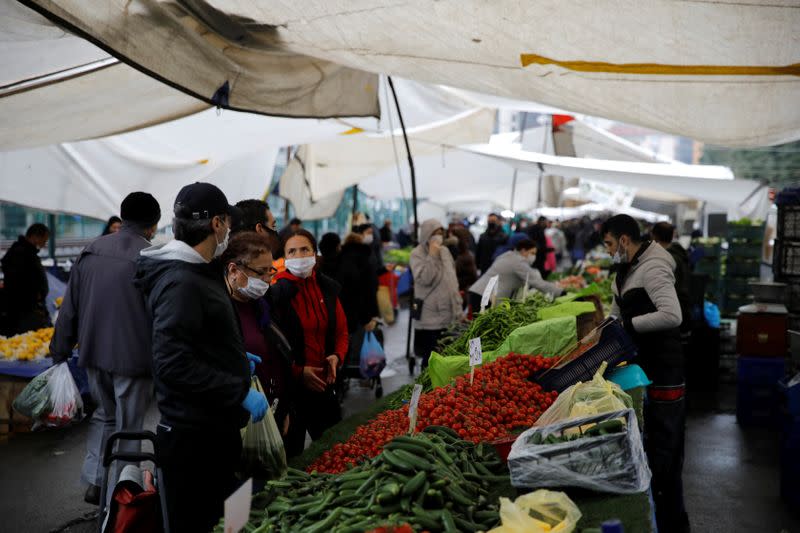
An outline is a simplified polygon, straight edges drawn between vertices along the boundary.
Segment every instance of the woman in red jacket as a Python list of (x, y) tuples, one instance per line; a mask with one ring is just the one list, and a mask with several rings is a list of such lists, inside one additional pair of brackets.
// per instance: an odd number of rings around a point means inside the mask
[(268, 294), (274, 314), (273, 318), (287, 337), (292, 348), (293, 360), (293, 374), (297, 390), (295, 396), (295, 414), (290, 425), (286, 451), (289, 456), (297, 455), (303, 451), (307, 431), (314, 441), (327, 429), (341, 420), (340, 404), (335, 389), (336, 376), (344, 361), (348, 348), (348, 335), (347, 320), (339, 299), (339, 284), (315, 270), (317, 250), (316, 240), (308, 231), (300, 229), (287, 235), (283, 244), (287, 270), (277, 275), (276, 280)]

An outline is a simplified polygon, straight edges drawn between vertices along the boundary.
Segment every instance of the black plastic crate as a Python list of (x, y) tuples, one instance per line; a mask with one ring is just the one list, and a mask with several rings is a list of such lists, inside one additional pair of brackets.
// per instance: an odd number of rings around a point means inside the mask
[(800, 279), (800, 242), (794, 241), (776, 240), (775, 243), (773, 261), (773, 271), (776, 278), (780, 279), (785, 277), (793, 279)]
[(737, 386), (737, 395), (736, 414), (737, 422), (744, 427), (760, 427), (777, 428), (781, 421), (779, 406), (780, 404), (776, 383), (772, 385), (762, 385), (738, 381)]
[(777, 235), (778, 239), (785, 240), (791, 240), (800, 241), (800, 205), (784, 205), (778, 207)]
[(704, 274), (709, 275), (712, 280), (717, 279), (721, 276), (721, 272), (722, 262), (719, 257), (704, 257), (695, 264), (694, 272), (698, 274)]
[(755, 278), (760, 277), (760, 272), (761, 264), (759, 259), (751, 258), (739, 258), (735, 260), (731, 257), (726, 264), (726, 277)]
[(762, 225), (758, 226), (746, 225), (728, 224), (728, 241), (739, 241), (757, 243), (763, 243), (765, 232), (765, 227)]
[(561, 392), (570, 386), (578, 382), (591, 380), (595, 373), (604, 361), (608, 363), (608, 367), (612, 368), (620, 363), (634, 359), (637, 354), (637, 348), (619, 320), (606, 319), (597, 329), (599, 337), (594, 345), (582, 352), (583, 347), (579, 346), (572, 352), (563, 357), (561, 362), (555, 367), (537, 372), (530, 378), (542, 386), (545, 390)]
[(732, 242), (729, 247), (727, 257), (728, 264), (738, 259), (760, 259), (763, 254), (763, 243), (759, 242)]

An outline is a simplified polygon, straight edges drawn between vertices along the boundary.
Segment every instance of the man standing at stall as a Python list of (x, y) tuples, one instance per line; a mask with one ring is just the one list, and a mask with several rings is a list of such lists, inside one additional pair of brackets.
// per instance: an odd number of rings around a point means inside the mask
[(38, 255), (39, 251), (46, 246), (50, 235), (50, 230), (44, 224), (36, 223), (27, 228), (25, 236), (20, 235), (17, 241), (13, 243), (1, 260), (8, 311), (8, 333), (12, 335), (50, 326), (51, 322), (45, 304), (45, 299), (49, 290), (49, 286), (44, 268)]
[(498, 215), (494, 213), (488, 215), (487, 220), (487, 229), (480, 237), (477, 245), (476, 262), (478, 268), (481, 274), (485, 273), (489, 268), (493, 261), (494, 254), (498, 246), (505, 244), (508, 239), (508, 235), (504, 231), (502, 225), (502, 218)]
[(633, 218), (627, 215), (616, 215), (602, 225), (601, 232), (605, 246), (617, 265), (612, 314), (620, 317), (637, 346), (639, 355), (636, 361), (652, 381), (644, 409), (644, 441), (652, 474), (652, 488), (659, 531), (680, 532), (689, 531), (689, 521), (684, 505), (681, 473), (683, 464), (685, 424), (684, 367), (679, 328), (681, 321), (681, 310), (675, 288), (674, 261), (666, 250), (654, 242), (642, 241), (639, 226)]
[(236, 489), (236, 473), (242, 450), (241, 429), (251, 417), (258, 422), (265, 415), (268, 405), (264, 394), (250, 388), (250, 369), (240, 329), (224, 278), (222, 266), (215, 260), (226, 250), (230, 231), (232, 207), (222, 191), (212, 184), (196, 182), (181, 189), (175, 201), (173, 227), (175, 239), (165, 245), (149, 248), (141, 252), (136, 282), (144, 293), (152, 319), (154, 380), (161, 419), (157, 427), (156, 454), (163, 471), (170, 526), (172, 533), (209, 531), (222, 516), (224, 500)]
[[(153, 196), (144, 192), (132, 192), (121, 203), (122, 226), (119, 231), (97, 238), (85, 248), (72, 269), (50, 346), (50, 354), (55, 364), (69, 359), (76, 344), (80, 345), (79, 364), (87, 370), (91, 396), (97, 405), (91, 419), (87, 442), (87, 452), (82, 470), (82, 480), (89, 485), (84, 498), (87, 503), (98, 504), (103, 473), (101, 460), (106, 440), (115, 431), (141, 431), (153, 391), (150, 323), (141, 293), (133, 284), (139, 252), (149, 246), (161, 215), (159, 204)], [(139, 442), (122, 441), (117, 450), (136, 452), (140, 450)], [(114, 484), (123, 465), (117, 463), (115, 474), (109, 476), (111, 488)]]
[(652, 227), (651, 234), (653, 241), (657, 243), (669, 253), (675, 262), (675, 285), (677, 294), (680, 304), (683, 318), (681, 328), (682, 331), (689, 331), (691, 323), (691, 302), (689, 286), (689, 256), (687, 251), (678, 242), (673, 240), (675, 232), (675, 227), (671, 224), (667, 222), (659, 222)]

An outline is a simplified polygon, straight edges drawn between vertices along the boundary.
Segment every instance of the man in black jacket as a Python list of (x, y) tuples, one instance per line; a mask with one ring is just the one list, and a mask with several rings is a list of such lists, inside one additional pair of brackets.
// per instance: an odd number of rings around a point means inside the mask
[(49, 287), (45, 272), (38, 255), (39, 251), (47, 245), (50, 233), (49, 229), (40, 222), (30, 226), (24, 236), (20, 235), (18, 239), (9, 249), (1, 260), (4, 277), (4, 283), (8, 312), (8, 333), (12, 335), (50, 326), (51, 322), (45, 306), (45, 300)]
[(505, 243), (508, 238), (502, 227), (502, 222), (499, 215), (492, 213), (487, 218), (487, 229), (480, 237), (477, 245), (476, 262), (478, 268), (482, 274), (488, 270), (492, 263), (492, 258), (497, 247)]
[(660, 222), (655, 224), (651, 231), (651, 236), (653, 240), (669, 252), (676, 264), (675, 271), (675, 286), (682, 313), (682, 318), (681, 331), (685, 332), (691, 329), (691, 300), (689, 286), (689, 281), (690, 273), (688, 252), (677, 241), (673, 241), (675, 230), (674, 226), (667, 222)]
[(222, 515), (224, 501), (236, 487), (235, 475), (242, 449), (240, 430), (251, 416), (256, 422), (264, 416), (268, 407), (265, 396), (250, 388), (250, 376), (255, 364), (249, 365), (236, 315), (225, 283), (221, 266), (213, 259), (220, 256), (227, 246), (232, 208), (221, 190), (208, 183), (195, 183), (182, 188), (175, 201), (173, 226), (175, 241), (142, 251), (136, 281), (144, 293), (151, 316), (154, 379), (161, 419), (158, 425), (156, 453), (163, 470), (170, 524), (172, 532), (209, 531)]
[[(55, 364), (69, 359), (76, 344), (80, 345), (79, 364), (87, 370), (91, 395), (98, 407), (92, 415), (87, 441), (87, 453), (82, 470), (82, 480), (89, 485), (84, 498), (88, 503), (98, 504), (103, 473), (101, 459), (105, 443), (111, 433), (118, 431), (140, 431), (153, 394), (151, 335), (150, 322), (142, 295), (133, 283), (140, 251), (150, 246), (150, 241), (156, 230), (161, 214), (157, 200), (146, 192), (135, 192), (128, 195), (121, 204), (122, 226), (119, 231), (97, 238), (83, 250), (71, 273), (50, 346), (50, 352)], [(139, 452), (139, 442), (122, 440), (118, 446), (119, 451)], [(112, 489), (123, 466), (118, 462), (109, 480)]]

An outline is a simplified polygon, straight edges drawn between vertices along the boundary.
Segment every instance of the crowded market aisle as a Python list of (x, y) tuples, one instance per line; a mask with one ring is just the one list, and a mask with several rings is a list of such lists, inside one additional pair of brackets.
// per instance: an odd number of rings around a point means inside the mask
[[(40, 532), (87, 533), (96, 531), (96, 521), (83, 519), (94, 515), (98, 507), (83, 503), (84, 487), (75, 473), (80, 471), (86, 450), (87, 419), (78, 425), (56, 431), (44, 431), (16, 435), (0, 446), (0, 532)], [(384, 394), (389, 394), (403, 385), (411, 382), (405, 357), (406, 330), (408, 317), (407, 311), (401, 311), (397, 323), (384, 328), (387, 365), (382, 375)], [(375, 400), (374, 389), (359, 386), (357, 380), (352, 380), (343, 404), (343, 417), (349, 417), (369, 407)], [(149, 410), (144, 427), (153, 430), (158, 422), (158, 411), (154, 403)]]
[[(687, 448), (684, 479), (686, 501), (693, 531), (763, 532), (800, 531), (800, 517), (792, 515), (778, 497), (778, 473), (777, 434), (758, 430), (746, 430), (737, 425), (733, 413), (734, 405), (721, 387), (719, 408), (696, 410), (689, 414), (687, 433)], [(87, 533), (95, 531), (95, 521), (79, 520), (97, 509), (83, 502), (83, 488), (76, 478), (85, 452), (87, 423), (67, 429), (16, 435), (8, 442), (0, 445), (0, 516), (4, 517), (0, 531)], [(405, 357), (405, 337), (407, 312), (402, 311), (396, 324), (384, 329), (388, 362), (382, 379), (385, 395), (409, 382)], [(360, 387), (354, 382), (343, 404), (343, 416), (348, 417), (370, 406), (374, 400), (374, 390)], [(157, 410), (151, 408), (145, 426), (153, 428), (157, 420)]]

